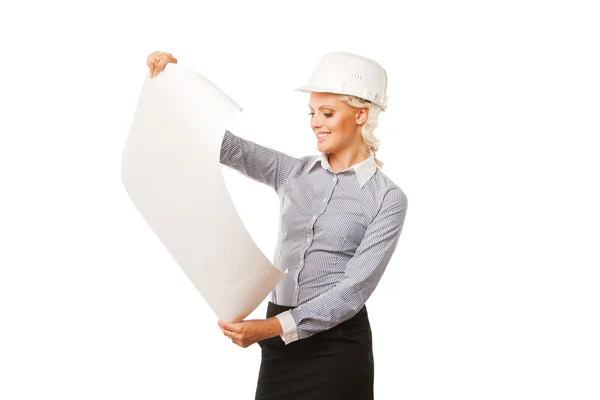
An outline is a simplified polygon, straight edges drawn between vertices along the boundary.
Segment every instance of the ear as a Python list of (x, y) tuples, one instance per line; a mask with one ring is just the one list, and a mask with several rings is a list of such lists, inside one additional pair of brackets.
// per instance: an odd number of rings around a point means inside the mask
[(362, 125), (363, 124), (367, 121), (368, 115), (368, 109), (366, 108), (359, 108), (356, 115), (356, 122), (358, 125)]

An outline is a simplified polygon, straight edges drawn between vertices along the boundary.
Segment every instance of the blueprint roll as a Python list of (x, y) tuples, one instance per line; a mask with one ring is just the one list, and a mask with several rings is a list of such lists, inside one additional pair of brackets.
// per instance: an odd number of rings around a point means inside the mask
[(123, 184), (131, 200), (141, 215), (197, 289), (219, 319), (238, 323), (256, 309), (281, 279), (283, 273), (273, 266), (252, 239), (239, 216), (226, 187), (220, 164), (220, 149), (225, 130), (241, 111), (241, 107), (201, 74), (177, 64), (168, 64), (158, 77), (150, 80), (149, 73), (145, 80), (122, 155), (121, 174)]

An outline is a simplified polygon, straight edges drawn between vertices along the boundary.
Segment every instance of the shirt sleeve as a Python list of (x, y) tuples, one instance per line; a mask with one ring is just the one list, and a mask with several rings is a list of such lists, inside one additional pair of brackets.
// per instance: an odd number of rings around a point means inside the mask
[(353, 257), (348, 261), (344, 275), (334, 287), (308, 302), (288, 311), (295, 322), (293, 329), (288, 321), (285, 326), (286, 317), (280, 318), (284, 332), (282, 338), (287, 345), (295, 340), (307, 338), (315, 334), (333, 327), (351, 318), (358, 313), (372, 293), (380, 280), (396, 248), (404, 222), (407, 208), (407, 197), (398, 187), (387, 192), (377, 215), (368, 226), (364, 236)]
[(293, 317), (289, 310), (276, 315), (281, 325), (284, 333), (280, 336), (284, 342), (286, 344), (290, 343), (299, 339), (297, 327)]
[(253, 142), (239, 137), (226, 130), (222, 142), (220, 153), (220, 161), (222, 164), (232, 168), (252, 179), (270, 186), (277, 192), (283, 185), (292, 168), (299, 159), (290, 156), (286, 154), (257, 144)]

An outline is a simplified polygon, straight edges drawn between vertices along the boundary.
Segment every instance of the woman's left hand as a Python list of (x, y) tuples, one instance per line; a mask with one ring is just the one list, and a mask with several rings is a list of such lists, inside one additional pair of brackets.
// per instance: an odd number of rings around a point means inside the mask
[(275, 316), (264, 320), (245, 320), (238, 323), (232, 323), (220, 320), (219, 319), (218, 323), (224, 335), (231, 338), (232, 342), (241, 347), (245, 348), (259, 341), (277, 336), (282, 334), (283, 330), (279, 321)]

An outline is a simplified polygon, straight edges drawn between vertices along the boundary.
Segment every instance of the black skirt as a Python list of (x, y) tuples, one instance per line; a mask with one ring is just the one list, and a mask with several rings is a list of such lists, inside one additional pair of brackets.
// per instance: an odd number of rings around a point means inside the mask
[[(292, 400), (296, 399), (309, 400), (369, 400), (373, 400), (374, 366), (371, 329), (365, 305), (354, 317), (330, 329), (307, 338), (298, 340), (286, 345), (279, 336), (257, 342), (261, 346), (262, 356), (257, 385), (255, 400)], [(282, 306), (269, 302), (267, 310), (267, 319), (294, 307)]]

